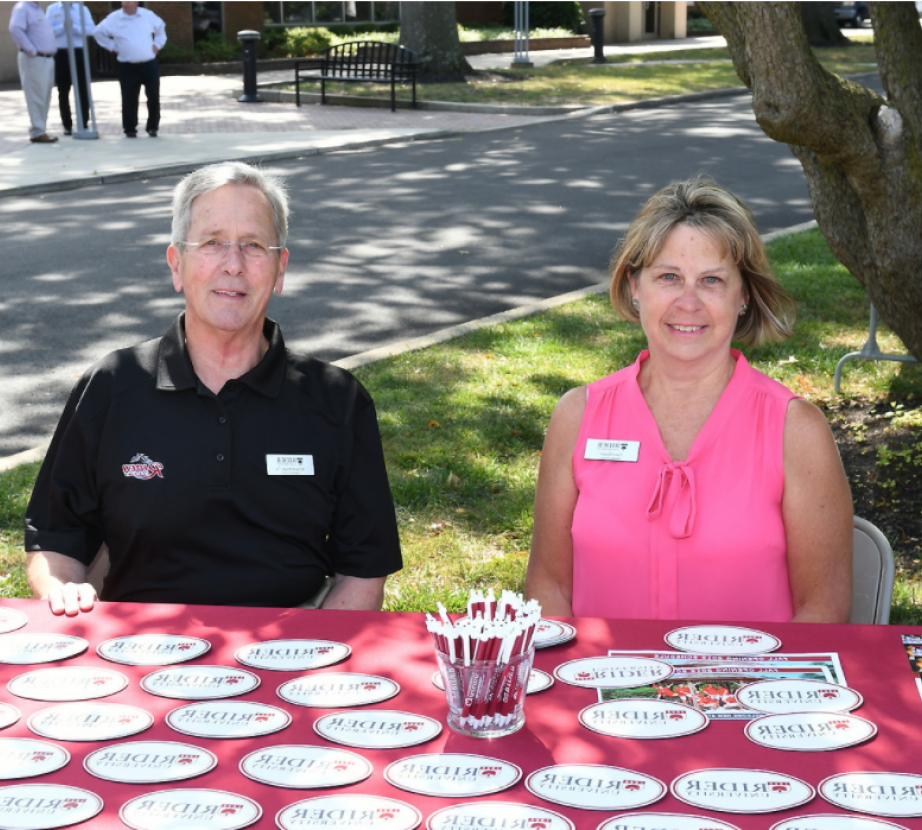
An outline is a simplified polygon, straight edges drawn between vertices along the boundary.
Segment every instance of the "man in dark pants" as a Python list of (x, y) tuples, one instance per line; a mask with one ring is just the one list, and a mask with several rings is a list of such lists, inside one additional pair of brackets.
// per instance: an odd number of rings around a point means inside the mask
[[(71, 135), (73, 131), (73, 119), (69, 100), (72, 83), (66, 27), (66, 16), (63, 2), (54, 2), (45, 11), (55, 35), (57, 47), (55, 55), (55, 83), (58, 93), (59, 110), (65, 135)], [(91, 16), (85, 6), (70, 2), (69, 13), (77, 76), (80, 106), (84, 130), (89, 126), (90, 109), (83, 46), (85, 38), (93, 34), (95, 27)]]
[(125, 0), (121, 9), (111, 13), (95, 28), (94, 37), (101, 47), (116, 53), (122, 100), (122, 123), (126, 137), (134, 139), (137, 135), (139, 95), (143, 85), (147, 101), (147, 115), (146, 131), (150, 137), (157, 137), (160, 120), (159, 82), (160, 74), (156, 55), (166, 43), (165, 24), (157, 15), (133, 2)]

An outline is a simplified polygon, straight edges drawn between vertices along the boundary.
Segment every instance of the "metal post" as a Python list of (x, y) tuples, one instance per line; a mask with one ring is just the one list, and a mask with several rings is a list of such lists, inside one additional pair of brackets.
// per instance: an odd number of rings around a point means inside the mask
[(604, 40), (603, 25), (603, 21), (606, 13), (604, 8), (594, 8), (589, 11), (591, 22), (591, 39), (594, 50), (594, 56), (590, 63), (595, 64), (602, 64), (607, 62), (604, 55), (603, 44)]
[(529, 10), (527, 0), (514, 0), (514, 28), (515, 32), (514, 45), (514, 57), (511, 67), (532, 67), (533, 63), (529, 60), (528, 51)]
[(75, 110), (76, 128), (73, 132), (73, 139), (98, 139), (99, 135), (95, 127), (96, 122), (91, 89), (91, 80), (89, 70), (88, 53), (84, 28), (84, 9), (82, 1), (76, 4), (80, 22), (81, 38), (84, 65), (81, 70), (85, 73), (88, 100), (93, 126), (92, 130), (83, 120), (79, 84), (76, 68), (75, 51), (71, 22), (72, 2), (68, 0), (62, 4), (64, 16), (69, 65), (75, 101)]
[(249, 103), (264, 102), (257, 92), (256, 45), (260, 38), (259, 32), (252, 30), (244, 30), (237, 33), (238, 40), (243, 44), (243, 72), (244, 94), (238, 98), (238, 102)]
[(860, 359), (894, 361), (912, 363), (917, 362), (915, 357), (908, 355), (895, 355), (882, 353), (876, 340), (877, 312), (875, 306), (871, 304), (870, 309), (869, 336), (860, 351), (848, 353), (839, 360), (836, 366), (834, 376), (834, 388), (835, 392), (840, 392), (842, 370), (845, 363), (850, 360)]

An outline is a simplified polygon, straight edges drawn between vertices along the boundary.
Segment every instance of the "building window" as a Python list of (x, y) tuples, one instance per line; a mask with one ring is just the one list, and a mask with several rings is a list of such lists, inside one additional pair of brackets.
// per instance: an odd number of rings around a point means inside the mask
[[(325, 2), (318, 0), (311, 2), (300, 2), (289, 0), (275, 0), (263, 3), (265, 26), (296, 26), (353, 23), (390, 23), (399, 21), (399, 2)], [(209, 2), (195, 5), (214, 5)]]
[(220, 35), (223, 31), (222, 2), (192, 2), (192, 23), (194, 44), (198, 42), (213, 32)]

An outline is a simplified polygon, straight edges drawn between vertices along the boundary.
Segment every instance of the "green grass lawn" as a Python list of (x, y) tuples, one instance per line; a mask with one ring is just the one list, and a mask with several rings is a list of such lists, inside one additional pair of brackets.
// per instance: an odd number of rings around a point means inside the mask
[[(743, 86), (735, 72), (727, 48), (655, 52), (615, 56), (605, 65), (590, 64), (590, 58), (560, 62), (543, 67), (505, 70), (463, 83), (419, 84), (417, 94), (421, 100), (530, 106), (601, 105), (636, 101), (651, 98)], [(815, 50), (817, 57), (826, 68), (838, 74), (855, 74), (872, 70), (877, 64), (870, 36), (847, 47)], [(381, 84), (327, 83), (328, 93), (376, 97), (383, 97)], [(302, 90), (308, 92), (319, 91), (319, 83), (302, 83)]]
[[(382, 361), (354, 371), (375, 397), (406, 562), (405, 570), (387, 583), (386, 608), (393, 610), (434, 610), (437, 600), (460, 611), (471, 587), (522, 589), (532, 527), (532, 501), (544, 431), (553, 405), (566, 390), (610, 373), (633, 361), (644, 343), (640, 328), (615, 319), (606, 296), (593, 296), (532, 317), (483, 330), (444, 344)], [(864, 290), (832, 256), (817, 230), (778, 239), (770, 245), (770, 255), (778, 276), (797, 301), (799, 317), (793, 337), (780, 345), (746, 351), (752, 364), (817, 404), (843, 400), (831, 390), (835, 362), (866, 339), (868, 306)], [(23, 511), (37, 468), (31, 464), (0, 475), (0, 567), (5, 575), (2, 596), (23, 596), (21, 540)], [(850, 362), (846, 398), (884, 402), (893, 397), (922, 399), (922, 368), (910, 364)], [(913, 574), (903, 573), (898, 583), (898, 607), (907, 608), (919, 585)], [(902, 351), (900, 340), (882, 328), (878, 339), (884, 351)], [(916, 409), (902, 418), (922, 438), (922, 419)]]

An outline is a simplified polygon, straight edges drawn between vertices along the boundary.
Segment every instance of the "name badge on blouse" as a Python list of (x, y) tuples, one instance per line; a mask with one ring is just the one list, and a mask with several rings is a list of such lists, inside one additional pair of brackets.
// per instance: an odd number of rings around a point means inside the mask
[(637, 462), (639, 453), (640, 441), (634, 441), (593, 439), (587, 439), (584, 458), (588, 460), (618, 461), (625, 462)]
[(313, 455), (297, 454), (290, 455), (266, 455), (267, 475), (293, 476), (298, 475), (309, 476), (314, 475)]

